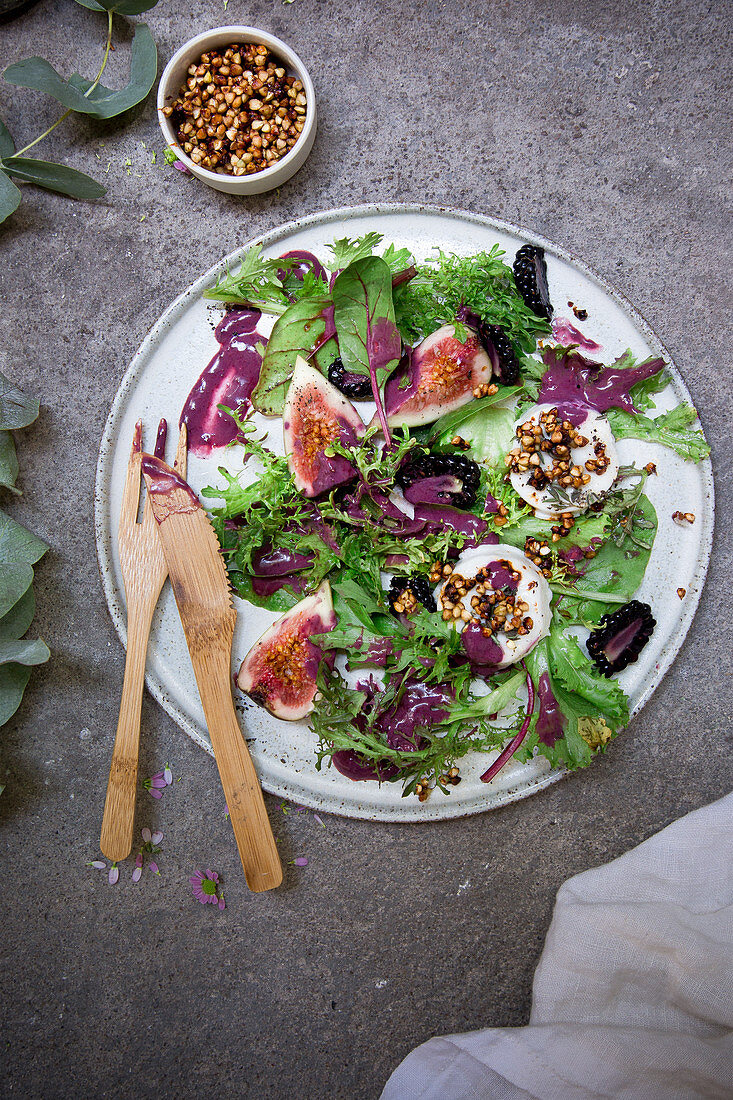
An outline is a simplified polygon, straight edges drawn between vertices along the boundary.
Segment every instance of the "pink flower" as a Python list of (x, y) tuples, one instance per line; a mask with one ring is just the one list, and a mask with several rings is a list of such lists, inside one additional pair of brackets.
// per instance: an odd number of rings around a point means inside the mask
[(320, 817), (317, 813), (314, 813), (314, 820), (325, 829), (326, 827), (324, 823)]
[[(132, 881), (135, 883), (139, 882), (142, 875), (144, 860), (142, 850), (136, 857), (136, 865), (132, 875)], [(142, 831), (145, 833), (146, 829)]]
[(173, 775), (171, 770), (168, 764), (166, 764), (163, 774), (163, 778), (166, 785), (171, 785), (173, 782)]
[(159, 845), (163, 839), (163, 835), (162, 831), (156, 831), (152, 833), (151, 839), (151, 843), (155, 846)]
[(223, 893), (220, 886), (218, 874), (210, 869), (203, 871), (198, 870), (189, 879), (194, 897), (202, 904), (216, 904), (220, 909), (224, 909)]
[(298, 857), (291, 861), (294, 865), (299, 867), (303, 867), (307, 866), (309, 861), (307, 857)]
[(99, 870), (107, 870), (107, 864), (103, 861), (99, 860), (95, 860), (87, 863), (87, 865)]
[(108, 881), (110, 885), (116, 884), (119, 878), (119, 869), (117, 863), (113, 863), (110, 868), (108, 874)]

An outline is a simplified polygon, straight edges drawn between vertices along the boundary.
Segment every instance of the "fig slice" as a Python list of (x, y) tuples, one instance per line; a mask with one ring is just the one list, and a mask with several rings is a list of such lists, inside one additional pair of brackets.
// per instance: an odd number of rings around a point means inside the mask
[(317, 675), (321, 661), (325, 658), (321, 649), (310, 640), (311, 636), (331, 630), (336, 626), (336, 620), (329, 583), (325, 580), (316, 592), (302, 600), (268, 628), (247, 654), (237, 676), (237, 684), (242, 691), (276, 717), (289, 721), (302, 719), (312, 712), (317, 691)]
[(492, 362), (471, 328), (465, 344), (457, 339), (454, 325), (445, 325), (426, 338), (412, 352), (405, 386), (405, 377), (394, 376), (388, 381), (385, 391), (385, 404), (389, 426), (419, 426), (433, 422), (441, 416), (458, 409), (472, 400), (475, 389), (492, 382)]
[(297, 488), (306, 496), (311, 498), (351, 480), (355, 475), (355, 469), (347, 459), (339, 455), (329, 457), (324, 453), (329, 444), (337, 440), (345, 446), (353, 446), (364, 433), (364, 424), (352, 403), (316, 369), (298, 355), (286, 400), (283, 415), (284, 444), (290, 470)]

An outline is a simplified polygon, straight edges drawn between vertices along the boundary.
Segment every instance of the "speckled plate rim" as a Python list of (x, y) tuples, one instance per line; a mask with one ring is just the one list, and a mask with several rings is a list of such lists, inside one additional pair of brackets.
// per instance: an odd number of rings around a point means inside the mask
[[(343, 207), (309, 214), (252, 237), (202, 275), (168, 307), (143, 340), (126, 371), (115, 396), (103, 432), (95, 480), (94, 513), (96, 546), (103, 590), (116, 631), (126, 649), (126, 612), (115, 583), (112, 561), (112, 532), (108, 530), (106, 506), (109, 492), (111, 459), (116, 421), (157, 341), (182, 315), (188, 306), (252, 245), (271, 246), (294, 233), (310, 227), (339, 223), (352, 218), (398, 214), (439, 216), (503, 232), (538, 246), (575, 268), (611, 298), (643, 336), (653, 354), (665, 358), (677, 390), (692, 404), (692, 398), (671, 356), (641, 313), (621, 294), (572, 253), (540, 235), (505, 221), (472, 212), (430, 204), (377, 203)], [(263, 776), (263, 788), (271, 793), (313, 808), (353, 818), (406, 824), (463, 817), (496, 809), (541, 791), (569, 774), (563, 767), (550, 769), (546, 774), (498, 792), (487, 791), (486, 796), (463, 804), (446, 798), (435, 805), (425, 804), (408, 816), (397, 807), (364, 807), (357, 801), (321, 797), (294, 778), (286, 783), (274, 782)], [(646, 687), (638, 695), (629, 714), (632, 719), (649, 699), (676, 658), (694, 618), (707, 573), (712, 546), (714, 523), (714, 486), (710, 459), (698, 466), (706, 509), (701, 519), (700, 553), (676, 632), (668, 640)], [(147, 673), (145, 683), (153, 697), (191, 739), (212, 756), (212, 749), (186, 713), (171, 699), (159, 677)]]

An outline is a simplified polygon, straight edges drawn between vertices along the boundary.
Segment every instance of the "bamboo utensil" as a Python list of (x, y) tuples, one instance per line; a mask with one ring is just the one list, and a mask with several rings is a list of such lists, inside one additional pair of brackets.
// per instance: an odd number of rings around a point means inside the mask
[(158, 457), (145, 454), (142, 459), (143, 472), (185, 634), (234, 833), (249, 889), (258, 893), (278, 886), (282, 880), (282, 867), (267, 814), (259, 781), (235, 712), (231, 689), (231, 652), (236, 613), (232, 605), (228, 579), (217, 537), (195, 494), (181, 477)]
[[(127, 858), (132, 848), (136, 796), (142, 698), (147, 648), (153, 613), (168, 572), (159, 538), (149, 496), (145, 500), (142, 522), (137, 522), (141, 484), (142, 422), (136, 424), (124, 488), (118, 536), (118, 545), (127, 606), (127, 646), (122, 695), (102, 824), (100, 846), (104, 855), (116, 862)], [(174, 468), (185, 478), (187, 463), (187, 430), (184, 424), (180, 432)], [(157, 435), (163, 450), (165, 440), (162, 421)]]

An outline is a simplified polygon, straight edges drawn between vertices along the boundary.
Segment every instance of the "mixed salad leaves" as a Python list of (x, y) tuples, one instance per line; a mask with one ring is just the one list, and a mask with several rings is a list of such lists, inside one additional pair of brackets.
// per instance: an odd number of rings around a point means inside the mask
[[(636, 363), (630, 351), (606, 366), (554, 342), (543, 252), (525, 245), (511, 268), (499, 246), (469, 257), (442, 253), (419, 265), (411, 254), (372, 234), (333, 242), (327, 262), (303, 252), (269, 260), (253, 247), (237, 272), (228, 272), (206, 295), (235, 309), (264, 311), (276, 317), (250, 403), (229, 410), (244, 445), (246, 475), (221, 471), (226, 484), (205, 489), (234, 590), (244, 599), (283, 615), (245, 657), (238, 683), (254, 700), (284, 719), (309, 715), (317, 740), (316, 767), (332, 765), (352, 779), (397, 782), (423, 800), (436, 786), (446, 793), (461, 780), (459, 762), (467, 753), (503, 750), (481, 778), (489, 780), (511, 756), (523, 762), (538, 753), (569, 769), (587, 765), (629, 721), (628, 700), (613, 674), (635, 659), (655, 626), (651, 608), (634, 600), (652, 551), (658, 520), (644, 487), (655, 468), (618, 465), (614, 443), (622, 437), (656, 441), (697, 463), (710, 453), (689, 405), (649, 417), (668, 378), (662, 359)], [(275, 453), (253, 419), (253, 411), (282, 419), (286, 455)]]

